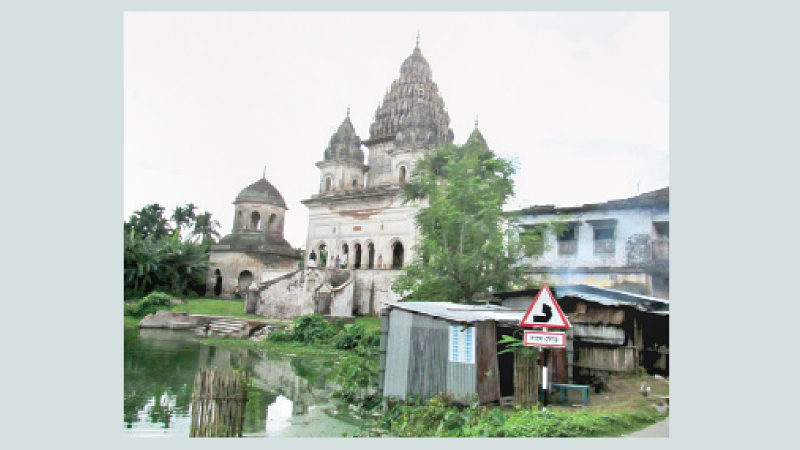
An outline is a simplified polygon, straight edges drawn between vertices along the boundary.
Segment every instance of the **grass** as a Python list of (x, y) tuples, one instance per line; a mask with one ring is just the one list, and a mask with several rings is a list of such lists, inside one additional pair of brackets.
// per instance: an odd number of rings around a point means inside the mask
[(241, 300), (226, 300), (202, 298), (198, 299), (187, 299), (185, 304), (177, 305), (171, 308), (172, 311), (182, 311), (189, 314), (234, 317), (255, 320), (265, 321), (264, 317), (246, 314), (244, 312), (244, 302)]

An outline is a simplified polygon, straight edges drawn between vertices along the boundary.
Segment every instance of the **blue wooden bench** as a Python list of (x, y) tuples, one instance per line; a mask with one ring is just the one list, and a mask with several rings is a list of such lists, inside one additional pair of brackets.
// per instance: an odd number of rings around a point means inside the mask
[(559, 391), (560, 397), (560, 402), (565, 403), (568, 398), (568, 391), (576, 391), (581, 393), (582, 397), (582, 405), (589, 405), (589, 385), (563, 384), (555, 383), (551, 383), (551, 389)]

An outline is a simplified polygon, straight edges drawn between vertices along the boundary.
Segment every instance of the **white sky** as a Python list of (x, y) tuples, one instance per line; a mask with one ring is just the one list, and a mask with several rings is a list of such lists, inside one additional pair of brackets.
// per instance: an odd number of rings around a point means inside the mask
[(318, 191), (319, 171), (315, 166), (350, 105), (352, 122), (362, 140), (367, 140), (373, 115), (404, 59), (412, 53), (417, 35), (449, 113), (457, 144), (464, 143), (478, 117), (480, 130), (495, 153), (517, 159), (516, 197), (507, 210), (538, 204), (574, 205), (629, 197), (641, 193), (669, 186), (669, 14), (661, 12), (424, 12), (126, 12), (124, 24), (124, 218), (149, 203), (159, 203), (168, 209), (191, 202), (220, 221), (223, 235), (232, 231), (234, 197), (245, 187), (261, 178), (266, 165), (266, 177), (282, 194), (288, 206), (285, 237), (295, 247), (305, 246), (308, 212), (300, 202)]

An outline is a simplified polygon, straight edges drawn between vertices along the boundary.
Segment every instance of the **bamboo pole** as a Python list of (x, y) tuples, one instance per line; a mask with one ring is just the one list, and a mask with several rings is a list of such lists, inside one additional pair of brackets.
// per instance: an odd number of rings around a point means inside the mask
[(247, 374), (235, 372), (218, 373), (212, 370), (200, 369), (195, 378), (192, 406), (192, 413), (190, 437), (241, 437), (243, 430), (243, 421), (246, 408), (248, 378)]

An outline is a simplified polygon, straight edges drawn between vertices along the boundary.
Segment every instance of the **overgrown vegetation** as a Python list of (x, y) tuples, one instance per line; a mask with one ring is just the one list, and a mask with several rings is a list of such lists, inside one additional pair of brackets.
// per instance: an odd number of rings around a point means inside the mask
[(476, 401), (466, 406), (454, 403), (449, 397), (440, 395), (424, 401), (414, 400), (395, 404), (388, 409), (381, 422), (388, 434), (399, 437), (587, 437), (614, 436), (637, 429), (657, 421), (660, 417), (656, 412), (636, 411), (611, 412), (603, 411), (571, 411), (524, 409), (505, 411), (498, 407), (480, 406)]
[(173, 297), (168, 294), (161, 292), (155, 291), (133, 303), (125, 305), (125, 315), (137, 318), (140, 318), (160, 310), (170, 310), (170, 302)]
[(148, 205), (132, 214), (124, 224), (124, 298), (128, 299), (140, 296), (155, 290), (167, 291), (177, 296), (192, 292), (202, 294), (205, 288), (205, 276), (209, 265), (208, 258), (208, 247), (219, 235), (218, 229), (219, 223), (211, 218), (211, 213), (195, 214), (196, 206), (190, 203), (184, 207), (176, 207), (170, 218), (165, 217), (164, 208), (157, 204)]
[(292, 342), (332, 348), (351, 352), (348, 356), (340, 360), (333, 372), (334, 380), (339, 387), (335, 395), (349, 402), (357, 404), (367, 409), (377, 406), (381, 401), (377, 396), (378, 366), (378, 353), (380, 338), (378, 329), (367, 330), (363, 324), (345, 324), (338, 321), (330, 322), (317, 313), (296, 318), (292, 327), (285, 330), (272, 330), (267, 337), (268, 341), (281, 343)]

